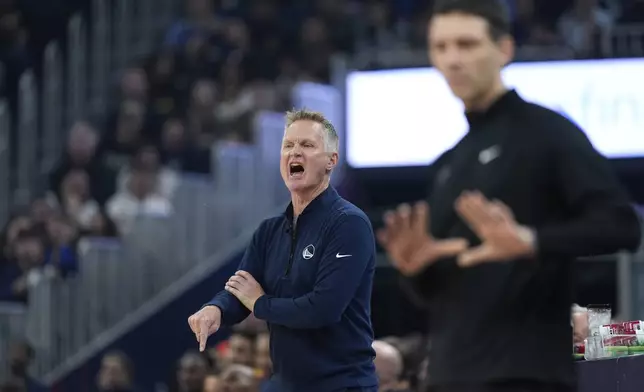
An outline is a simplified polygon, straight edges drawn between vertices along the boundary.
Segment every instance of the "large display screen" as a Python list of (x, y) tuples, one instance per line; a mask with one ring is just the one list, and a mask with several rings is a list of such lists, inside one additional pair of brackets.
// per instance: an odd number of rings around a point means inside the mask
[[(347, 161), (353, 168), (365, 168), (428, 165), (462, 138), (467, 129), (462, 103), (452, 94), (443, 78), (432, 68), (417, 68), (377, 71), (358, 71), (348, 74), (346, 83)], [(503, 77), (507, 86), (515, 88), (523, 98), (560, 112), (572, 120), (584, 130), (597, 150), (609, 158), (644, 157), (644, 59), (620, 59), (525, 63), (512, 64), (504, 70)]]

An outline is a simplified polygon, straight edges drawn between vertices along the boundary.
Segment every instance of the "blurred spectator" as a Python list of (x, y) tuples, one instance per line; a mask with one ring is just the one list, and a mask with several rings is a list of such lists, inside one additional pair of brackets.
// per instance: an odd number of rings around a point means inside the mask
[(27, 373), (35, 354), (33, 349), (29, 343), (25, 341), (16, 341), (11, 343), (9, 350), (9, 361), (11, 377), (15, 380), (23, 384), (19, 387), (27, 387), (21, 390), (28, 392), (43, 392), (47, 389), (35, 380)]
[(216, 17), (214, 4), (213, 0), (186, 0), (186, 17), (176, 23), (171, 27), (166, 35), (165, 42), (167, 46), (180, 47), (186, 45), (191, 37), (197, 33), (218, 33), (222, 27), (222, 21)]
[(161, 159), (166, 167), (179, 171), (209, 174), (211, 165), (210, 158), (210, 150), (199, 147), (188, 138), (184, 122), (180, 118), (172, 117), (167, 119), (162, 128), (161, 141)]
[(118, 231), (114, 222), (108, 216), (104, 210), (100, 210), (98, 214), (94, 215), (89, 227), (86, 231), (82, 232), (83, 235), (91, 236), (96, 237), (118, 237)]
[(97, 380), (97, 386), (98, 392), (136, 392), (133, 382), (134, 378), (134, 370), (130, 358), (122, 352), (118, 351), (112, 351), (103, 356)]
[(57, 213), (57, 202), (54, 195), (48, 195), (44, 197), (36, 199), (31, 203), (29, 211), (29, 215), (34, 224), (44, 224)]
[(120, 92), (121, 90), (121, 99), (126, 100), (131, 100), (145, 104), (148, 98), (148, 92), (149, 88), (147, 75), (144, 69), (140, 68), (130, 68), (125, 71), (121, 79)]
[(263, 332), (258, 334), (255, 341), (255, 347), (254, 351), (255, 355), (255, 359), (254, 364), (257, 371), (257, 375), (259, 379), (266, 379), (271, 376), (272, 370), (272, 364), (270, 356), (270, 334), (267, 332)]
[(206, 378), (208, 374), (209, 370), (208, 362), (204, 356), (197, 352), (187, 352), (179, 361), (178, 371), (177, 375), (178, 387), (177, 392), (202, 392)]
[(132, 158), (130, 164), (123, 167), (118, 175), (117, 184), (118, 191), (122, 191), (127, 189), (127, 185), (131, 177), (133, 170), (138, 170), (146, 172), (155, 177), (156, 188), (155, 193), (167, 198), (171, 198), (178, 184), (179, 179), (176, 171), (161, 165), (161, 158), (158, 150), (154, 145), (148, 144), (140, 147)]
[(385, 1), (372, 1), (367, 6), (366, 39), (365, 43), (369, 46), (384, 50), (397, 48), (401, 46), (400, 36), (396, 30), (396, 14), (391, 12), (390, 3)]
[(205, 377), (204, 383), (203, 392), (220, 392), (222, 387), (220, 385), (220, 381), (218, 376), (214, 374), (211, 374)]
[(144, 104), (135, 100), (128, 99), (121, 103), (113, 128), (113, 129), (108, 128), (101, 143), (100, 151), (105, 157), (107, 165), (114, 171), (118, 171), (123, 165), (127, 164), (129, 158), (145, 141), (144, 129), (146, 117), (146, 108)]
[(302, 26), (301, 36), (299, 46), (300, 58), (306, 71), (308, 78), (314, 81), (323, 83), (330, 80), (330, 61), (335, 49), (330, 41), (327, 27), (321, 18), (312, 17), (305, 20)]
[(76, 243), (78, 232), (75, 226), (64, 216), (57, 214), (55, 210), (46, 208), (47, 204), (43, 202), (32, 205), (32, 216), (17, 215), (9, 222), (3, 234), (3, 261), (0, 265), (0, 300), (13, 301), (27, 301), (29, 288), (39, 283), (43, 277), (65, 276), (77, 270)]
[(137, 216), (142, 215), (169, 216), (172, 212), (172, 206), (169, 199), (155, 192), (158, 187), (158, 180), (157, 173), (140, 168), (132, 168), (125, 188), (120, 190), (107, 202), (106, 209), (108, 216), (115, 224), (120, 235), (127, 235), (131, 230)]
[(55, 271), (65, 278), (69, 273), (77, 271), (78, 266), (76, 254), (76, 242), (78, 238), (78, 231), (75, 225), (65, 216), (57, 216), (47, 221), (47, 232), (49, 240), (49, 246), (46, 251), (45, 260), (46, 265), (55, 267)]
[(77, 169), (73, 169), (66, 174), (57, 193), (61, 199), (56, 199), (54, 194), (52, 202), (57, 204), (61, 207), (61, 211), (65, 213), (80, 230), (88, 230), (93, 220), (100, 210), (100, 205), (92, 196), (90, 192), (90, 177), (86, 171)]
[(20, 232), (29, 229), (33, 223), (30, 217), (26, 215), (15, 215), (8, 221), (2, 234), (2, 255), (3, 263), (9, 260), (12, 260), (14, 256), (14, 244)]
[(401, 353), (392, 345), (383, 341), (375, 340), (372, 346), (376, 353), (374, 361), (379, 383), (379, 391), (384, 392), (407, 391), (409, 386), (407, 382), (403, 378), (404, 365)]
[(199, 146), (207, 148), (215, 141), (223, 137), (224, 133), (217, 120), (215, 111), (215, 107), (217, 96), (216, 86), (213, 81), (206, 79), (201, 79), (196, 81), (191, 91), (190, 104), (187, 116), (189, 133), (191, 138), (196, 141)]
[(561, 40), (551, 24), (537, 13), (535, 9), (535, 0), (514, 0), (515, 10), (513, 21), (513, 34), (518, 45), (550, 45), (559, 44)]
[(166, 49), (157, 54), (153, 55), (148, 63), (147, 70), (150, 86), (150, 108), (154, 115), (163, 118), (169, 117), (171, 113), (182, 111), (185, 105), (179, 97), (180, 92), (183, 88), (180, 82), (181, 79), (175, 77), (177, 72), (177, 61), (175, 52), (170, 49)]
[(4, 91), (15, 99), (19, 77), (22, 71), (30, 66), (33, 62), (33, 57), (29, 50), (28, 45), (29, 31), (24, 16), (20, 8), (20, 3), (16, 0), (4, 0), (0, 5), (0, 62), (5, 66), (5, 80), (9, 85), (5, 87), (10, 91)]
[(254, 375), (252, 368), (242, 365), (231, 365), (222, 372), (219, 383), (221, 385), (217, 392), (257, 392), (257, 381)]
[(403, 363), (403, 368), (402, 379), (408, 381), (410, 389), (416, 389), (417, 387), (423, 380), (419, 379), (420, 373), (421, 365), (427, 356), (428, 350), (424, 349), (428, 344), (425, 337), (415, 334), (403, 337), (387, 337), (380, 340), (389, 344), (398, 350), (402, 357)]
[(60, 193), (63, 189), (63, 181), (70, 171), (81, 170), (86, 172), (89, 179), (89, 195), (99, 203), (104, 203), (114, 191), (114, 175), (112, 171), (102, 163), (100, 156), (96, 155), (98, 139), (97, 131), (88, 123), (83, 121), (78, 121), (71, 129), (67, 144), (67, 148), (61, 160), (52, 173), (50, 177), (50, 186), (62, 205), (66, 202), (64, 195)]
[(224, 359), (226, 365), (237, 364), (252, 367), (254, 366), (254, 361), (255, 335), (252, 333), (244, 331), (235, 331), (228, 340), (228, 348), (227, 355)]
[(571, 47), (578, 55), (582, 57), (594, 55), (593, 49), (597, 47), (597, 43), (599, 39), (599, 35), (609, 30), (614, 24), (614, 16), (607, 10), (599, 6), (599, 3), (595, 0), (576, 0), (573, 6), (570, 7), (560, 19), (558, 25), (560, 37), (563, 37), (567, 45)]
[(26, 301), (27, 299), (29, 287), (36, 285), (43, 277), (43, 267), (45, 263), (45, 236), (42, 230), (34, 228), (19, 233), (14, 243), (14, 257), (16, 269), (13, 270), (11, 276), (15, 276), (10, 287), (10, 298), (15, 300)]

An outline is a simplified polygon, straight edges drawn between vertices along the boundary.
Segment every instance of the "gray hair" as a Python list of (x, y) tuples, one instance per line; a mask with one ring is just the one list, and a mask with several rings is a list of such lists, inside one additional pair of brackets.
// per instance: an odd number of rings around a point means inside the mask
[(287, 128), (297, 121), (304, 120), (312, 121), (318, 123), (323, 127), (324, 131), (323, 135), (325, 144), (325, 150), (328, 152), (338, 152), (339, 148), (339, 138), (336, 130), (332, 123), (320, 112), (311, 111), (307, 109), (294, 109), (294, 110), (286, 112), (286, 128)]

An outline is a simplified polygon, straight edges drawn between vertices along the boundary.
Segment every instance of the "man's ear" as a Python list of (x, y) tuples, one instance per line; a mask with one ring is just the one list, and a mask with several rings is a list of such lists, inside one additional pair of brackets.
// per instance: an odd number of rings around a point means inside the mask
[(338, 160), (338, 153), (334, 152), (330, 154), (330, 157), (327, 163), (326, 168), (327, 173), (329, 173), (336, 167)]
[(500, 58), (501, 62), (502, 63), (498, 65), (502, 68), (506, 66), (511, 63), (514, 58), (515, 52), (515, 42), (513, 37), (509, 34), (503, 36), (499, 38), (497, 43), (499, 51), (502, 55)]

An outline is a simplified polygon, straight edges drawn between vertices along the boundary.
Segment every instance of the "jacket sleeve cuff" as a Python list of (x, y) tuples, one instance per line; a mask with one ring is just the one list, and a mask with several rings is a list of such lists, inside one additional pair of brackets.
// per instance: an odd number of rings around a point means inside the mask
[(256, 300), (256, 301), (253, 308), (253, 313), (255, 317), (261, 320), (266, 320), (266, 316), (268, 315), (268, 301), (269, 297), (265, 294), (264, 294)]

